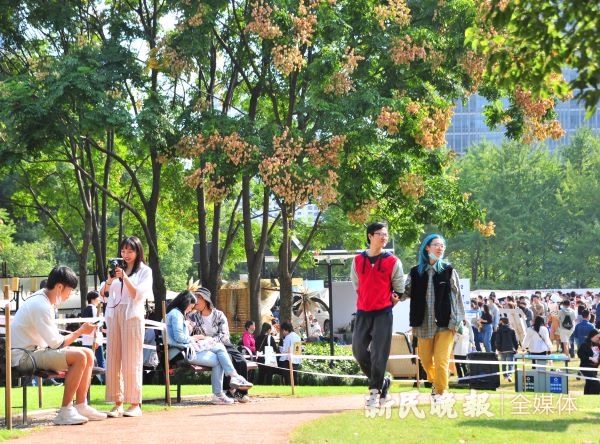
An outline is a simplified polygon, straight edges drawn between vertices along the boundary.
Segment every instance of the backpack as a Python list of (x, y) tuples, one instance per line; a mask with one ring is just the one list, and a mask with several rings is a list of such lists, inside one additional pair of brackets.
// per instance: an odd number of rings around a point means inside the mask
[(562, 322), (562, 326), (563, 328), (568, 330), (572, 329), (573, 325), (573, 323), (570, 315), (568, 313), (563, 320)]

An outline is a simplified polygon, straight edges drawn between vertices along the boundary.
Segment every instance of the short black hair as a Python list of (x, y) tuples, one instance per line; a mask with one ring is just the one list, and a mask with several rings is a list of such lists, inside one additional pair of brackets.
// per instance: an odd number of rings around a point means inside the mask
[(87, 303), (89, 304), (100, 296), (99, 292), (95, 290), (92, 290), (88, 292), (86, 296)]
[(590, 313), (591, 312), (587, 309), (583, 309), (581, 313), (581, 315), (584, 319), (585, 318), (589, 317)]
[(366, 240), (368, 245), (370, 244), (369, 235), (372, 235), (377, 231), (383, 228), (387, 228), (387, 224), (384, 222), (374, 222), (370, 224), (369, 224), (366, 229), (367, 233)]
[(58, 284), (62, 284), (73, 289), (77, 288), (78, 284), (78, 278), (74, 271), (70, 267), (64, 266), (55, 266), (51, 271), (47, 279), (46, 286), (47, 290), (51, 290)]
[(286, 322), (281, 323), (280, 328), (282, 330), (284, 330), (290, 332), (294, 331), (293, 327), (291, 323), (286, 321)]
[(245, 323), (245, 329), (247, 330), (250, 326), (254, 325), (254, 321), (250, 320), (247, 320)]

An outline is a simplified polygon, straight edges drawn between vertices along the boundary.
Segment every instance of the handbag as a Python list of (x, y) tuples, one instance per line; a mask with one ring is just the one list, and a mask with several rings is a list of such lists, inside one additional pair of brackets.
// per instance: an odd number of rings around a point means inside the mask
[(273, 366), (277, 366), (277, 361), (273, 347), (269, 345), (268, 345), (264, 347), (264, 353), (265, 365)]

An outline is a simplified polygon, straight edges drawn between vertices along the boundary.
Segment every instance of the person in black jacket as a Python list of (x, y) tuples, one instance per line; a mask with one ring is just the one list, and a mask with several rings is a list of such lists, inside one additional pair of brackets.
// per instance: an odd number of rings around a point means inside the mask
[[(262, 324), (260, 333), (256, 339), (256, 345), (258, 356), (257, 361), (259, 364), (258, 375), (258, 379), (257, 383), (263, 385), (272, 385), (273, 375), (277, 367), (277, 363), (275, 355), (277, 349), (277, 345), (272, 333), (272, 325), (266, 322)], [(272, 361), (268, 362), (265, 361), (265, 347), (270, 347), (269, 351), (272, 355)]]
[[(83, 345), (91, 348), (94, 352), (97, 367), (105, 368), (106, 367), (104, 351), (104, 344), (96, 342), (96, 336), (101, 334), (101, 332), (96, 332), (95, 335), (81, 337)], [(91, 290), (86, 294), (87, 305), (81, 313), (81, 317), (86, 318), (95, 318), (100, 315), (98, 307), (99, 308), (101, 301), (100, 293), (95, 290)], [(102, 384), (104, 381), (104, 374), (99, 374), (95, 376)]]
[[(507, 317), (502, 317), (499, 322), (499, 326), (495, 338), (495, 346), (500, 361), (514, 361), (514, 355), (518, 348), (518, 341), (514, 329), (509, 325), (509, 321)], [(512, 382), (513, 364), (502, 364), (502, 371), (507, 382)]]
[[(600, 341), (600, 332), (597, 330), (591, 330), (588, 334), (585, 340), (578, 349), (577, 353), (580, 360), (580, 367), (590, 368), (590, 370), (581, 371), (582, 376), (589, 378), (597, 378), (597, 368), (599, 363), (600, 353), (600, 349), (599, 345)], [(584, 394), (600, 394), (600, 382), (596, 379), (585, 379)]]

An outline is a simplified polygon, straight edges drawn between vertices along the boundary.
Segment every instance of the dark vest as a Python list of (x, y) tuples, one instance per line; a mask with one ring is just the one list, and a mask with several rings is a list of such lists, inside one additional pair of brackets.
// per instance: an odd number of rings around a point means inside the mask
[[(449, 265), (440, 273), (434, 273), (433, 278), (435, 300), (434, 304), (435, 322), (438, 327), (448, 327), (451, 314), (451, 281), (453, 268)], [(419, 274), (415, 265), (410, 272), (411, 281), (410, 316), (410, 327), (418, 327), (423, 324), (426, 302), (426, 297), (428, 281), (428, 273), (426, 272), (422, 275)]]

